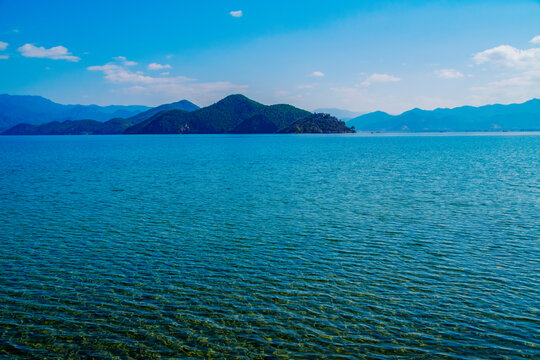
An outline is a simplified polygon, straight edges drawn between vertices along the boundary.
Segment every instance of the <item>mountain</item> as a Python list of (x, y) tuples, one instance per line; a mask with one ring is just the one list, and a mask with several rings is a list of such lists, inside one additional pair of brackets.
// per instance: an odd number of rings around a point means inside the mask
[(69, 135), (98, 134), (122, 134), (128, 128), (140, 122), (145, 120), (162, 111), (166, 111), (169, 109), (185, 109), (189, 111), (200, 108), (198, 106), (186, 100), (182, 100), (174, 103), (166, 104), (151, 109), (128, 118), (116, 118), (103, 122), (88, 119), (82, 120), (77, 120), (55, 121), (42, 124), (32, 124), (22, 123), (10, 128), (2, 133), (2, 135)]
[(54, 121), (89, 119), (100, 121), (106, 121), (110, 119), (119, 117), (126, 118), (131, 117), (141, 112), (149, 109), (149, 107), (136, 105), (130, 106), (125, 106), (113, 105), (104, 107), (95, 105), (63, 105), (39, 96), (28, 96), (0, 94), (0, 131), (20, 123), (35, 124), (41, 124)]
[(131, 125), (126, 119), (120, 118), (116, 118), (105, 122), (101, 122), (91, 119), (71, 121), (73, 120), (68, 120), (61, 122), (56, 121), (38, 125), (32, 124), (19, 124), (3, 132), (2, 135), (87, 135), (92, 134), (96, 135), (101, 134), (121, 134)]
[(136, 124), (144, 121), (162, 111), (169, 110), (174, 110), (174, 109), (187, 111), (189, 112), (201, 109), (196, 105), (187, 100), (181, 100), (173, 103), (165, 104), (161, 105), (140, 113), (136, 115), (129, 118), (128, 119), (131, 124)]
[(291, 124), (279, 130), (278, 133), (354, 133), (355, 131), (347, 127), (345, 123), (328, 114), (322, 113), (317, 113), (301, 119), (297, 120)]
[(187, 134), (248, 133), (274, 133), (283, 128), (302, 118), (308, 117), (312, 113), (284, 104), (267, 106), (249, 99), (242, 95), (231, 95), (212, 105), (192, 112), (173, 110), (161, 112), (141, 123), (134, 125), (126, 130), (126, 134)]
[(540, 131), (540, 99), (533, 99), (524, 103), (505, 105), (496, 104), (477, 107), (465, 106), (451, 109), (443, 108), (432, 110), (413, 109), (398, 115), (392, 115), (382, 112), (376, 112), (363, 115), (348, 121), (347, 125), (352, 126), (361, 131), (413, 132), (466, 131)]
[(353, 112), (348, 110), (336, 108), (321, 108), (319, 109), (314, 110), (315, 113), (324, 113), (329, 114), (339, 119), (340, 120), (346, 121), (357, 117), (363, 114), (358, 112)]
[(34, 124), (19, 124), (5, 131), (2, 135), (71, 135), (94, 134), (177, 134), (264, 133), (340, 133), (353, 132), (345, 123), (328, 114), (316, 114), (284, 104), (267, 106), (252, 100), (242, 95), (231, 95), (214, 104), (200, 109), (195, 105), (185, 100), (170, 104), (162, 105), (126, 119), (117, 118), (102, 122), (91, 120), (76, 120), (56, 121), (38, 125)]

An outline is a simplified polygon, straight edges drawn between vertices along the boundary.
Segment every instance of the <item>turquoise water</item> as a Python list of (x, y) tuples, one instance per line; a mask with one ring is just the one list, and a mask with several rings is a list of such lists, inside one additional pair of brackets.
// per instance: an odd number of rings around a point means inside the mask
[(136, 358), (183, 357), (196, 358), (370, 358), (374, 359), (419, 358), (540, 358), (540, 155), (540, 136), (431, 136), (411, 137), (218, 135), (214, 136), (86, 136), (0, 137), (0, 357)]

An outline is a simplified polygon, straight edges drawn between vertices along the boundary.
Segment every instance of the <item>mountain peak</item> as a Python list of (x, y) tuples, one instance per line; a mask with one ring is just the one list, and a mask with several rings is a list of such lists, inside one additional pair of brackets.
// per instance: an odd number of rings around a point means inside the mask
[(240, 94), (233, 94), (224, 98), (216, 103), (217, 104), (239, 104), (243, 103), (256, 104), (262, 105), (255, 101), (250, 99), (244, 95)]

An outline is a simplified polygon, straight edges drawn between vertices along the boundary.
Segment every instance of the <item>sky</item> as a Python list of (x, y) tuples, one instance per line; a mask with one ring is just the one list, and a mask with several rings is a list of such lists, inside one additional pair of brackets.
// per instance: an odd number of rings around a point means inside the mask
[(16, 95), (40, 95), (62, 104), (135, 105), (152, 106), (187, 99), (201, 106), (207, 106), (230, 94), (240, 93), (265, 104), (287, 103), (309, 110), (332, 107), (361, 112), (380, 110), (396, 114), (415, 107), (426, 109), (497, 103), (514, 103), (540, 97), (540, 1), (476, 1), (362, 1), (358, 0), (312, 1), (299, 0), (215, 1), (176, 0), (132, 1), (112, 0), (49, 1), (0, 0), (0, 92)]

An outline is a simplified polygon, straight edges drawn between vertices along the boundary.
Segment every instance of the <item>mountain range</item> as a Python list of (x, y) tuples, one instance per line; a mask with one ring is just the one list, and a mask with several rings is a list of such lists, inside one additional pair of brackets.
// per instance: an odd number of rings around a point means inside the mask
[(162, 111), (175, 110), (193, 111), (199, 109), (198, 106), (186, 100), (183, 100), (173, 103), (161, 105), (139, 113), (128, 118), (115, 118), (102, 122), (90, 119), (76, 120), (55, 121), (37, 125), (35, 124), (22, 123), (14, 126), (3, 132), (4, 135), (69, 135), (92, 134), (98, 135), (109, 134), (122, 134), (126, 129), (155, 115)]
[(203, 109), (185, 100), (156, 107), (128, 118), (116, 118), (103, 122), (88, 119), (78, 120), (55, 121), (39, 125), (22, 123), (4, 131), (2, 135), (68, 135), (91, 134), (207, 134), (233, 133), (237, 134), (248, 133), (342, 133), (353, 132), (343, 122), (327, 114), (316, 114), (284, 104), (267, 106), (252, 100), (242, 95), (231, 95)]
[(379, 111), (366, 114), (347, 121), (347, 126), (354, 126), (355, 130), (364, 131), (399, 132), (442, 132), (452, 131), (456, 132), (477, 131), (540, 131), (540, 99), (533, 99), (520, 104), (499, 105), (499, 104), (482, 106), (478, 107), (466, 106), (449, 109), (445, 108), (430, 110), (413, 109), (398, 115), (392, 115)]
[(218, 102), (205, 108), (192, 112), (176, 110), (161, 112), (146, 120), (127, 129), (125, 133), (130, 134), (144, 133), (146, 134), (195, 133), (273, 133), (289, 125), (295, 121), (310, 116), (310, 112), (296, 108), (290, 105), (283, 104), (267, 106), (252, 100), (242, 95), (230, 95)]
[[(290, 105), (282, 104), (266, 106), (241, 95), (231, 95), (209, 106), (202, 108), (186, 100), (180, 101), (151, 108), (136, 105), (132, 106), (61, 105), (37, 96), (22, 96), (0, 95), (0, 127), (18, 121), (22, 122), (4, 131), (3, 135), (78, 134), (173, 134), (264, 133), (317, 133), (350, 132), (352, 128), (362, 131), (397, 132), (495, 131), (540, 131), (540, 99), (535, 99), (519, 104), (502, 105), (498, 104), (477, 107), (465, 106), (451, 109), (443, 108), (432, 110), (413, 109), (398, 115), (392, 115), (379, 111), (366, 114), (353, 118), (345, 123), (326, 113), (314, 114)], [(340, 109), (325, 109), (338, 114)]]
[(20, 123), (33, 124), (43, 124), (48, 122), (57, 121), (91, 119), (98, 121), (105, 121), (115, 118), (128, 118), (150, 109), (149, 107), (136, 105), (127, 106), (113, 105), (109, 106), (87, 105), (64, 105), (56, 103), (48, 99), (38, 96), (16, 95), (0, 94), (0, 131), (4, 130)]

